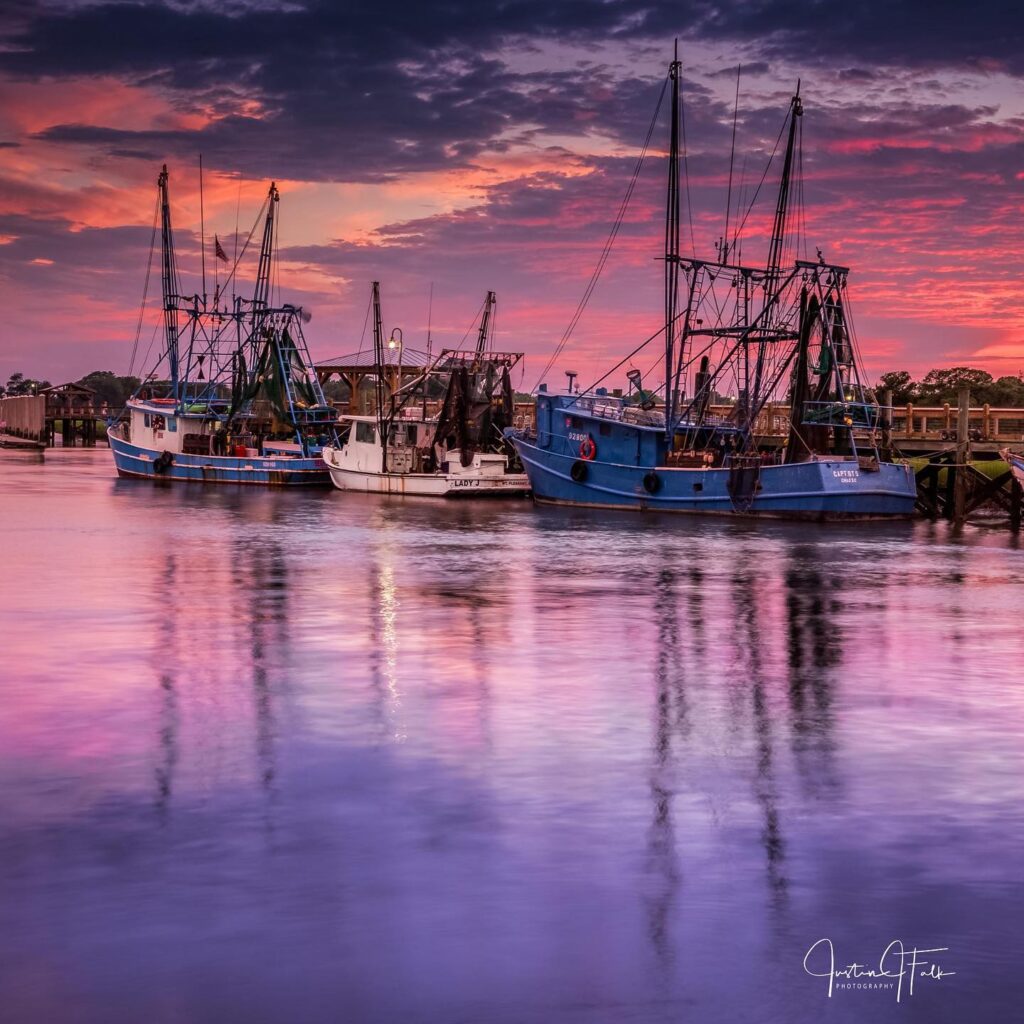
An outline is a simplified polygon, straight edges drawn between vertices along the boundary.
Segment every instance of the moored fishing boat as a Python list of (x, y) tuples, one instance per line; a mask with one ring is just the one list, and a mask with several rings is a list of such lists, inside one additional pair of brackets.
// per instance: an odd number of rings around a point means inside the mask
[[(640, 371), (631, 370), (629, 394), (623, 395), (598, 386), (576, 390), (571, 374), (567, 392), (553, 395), (542, 384), (536, 397), (536, 429), (508, 432), (529, 476), (536, 501), (636, 510), (817, 519), (898, 518), (913, 515), (917, 489), (910, 465), (889, 461), (880, 443), (880, 407), (862, 382), (846, 293), (849, 268), (826, 262), (819, 249), (817, 260), (783, 258), (797, 247), (789, 205), (799, 168), (798, 127), (803, 110), (798, 88), (787, 113), (788, 134), (767, 260), (761, 266), (738, 261), (739, 230), (730, 239), (728, 223), (713, 259), (683, 256), (680, 245), (680, 62), (675, 58), (668, 69), (672, 108), (665, 238), (665, 326), (635, 349), (612, 372), (657, 338), (664, 341), (663, 380), (655, 389), (645, 389)], [(787, 395), (787, 436), (780, 451), (768, 451), (758, 436), (771, 402)], [(721, 399), (720, 390), (735, 389), (729, 414), (714, 413), (711, 398)]]
[[(183, 296), (175, 259), (168, 190), (168, 174), (165, 166), (158, 179), (163, 291), (164, 350), (118, 420), (107, 428), (109, 442), (119, 476), (174, 481), (290, 486), (329, 486), (329, 476), (320, 454), (325, 443), (336, 441), (336, 410), (327, 404), (311, 363), (301, 326), (308, 315), (298, 306), (270, 302), (278, 191), (272, 183), (260, 217), (265, 219), (254, 294), (250, 301), (237, 296), (222, 306), (219, 286), (210, 305), (205, 295)], [(218, 243), (217, 256), (227, 260)]]
[[(429, 497), (509, 497), (529, 494), (529, 477), (512, 464), (515, 453), (503, 435), (514, 419), (510, 372), (521, 358), (521, 353), (497, 352), (488, 347), (488, 331), (495, 294), (489, 293), (483, 311), (475, 350), (443, 350), (416, 379), (387, 394), (379, 283), (374, 281), (372, 301), (374, 320), (376, 414), (341, 417), (343, 442), (323, 448), (323, 460), (336, 487), (341, 490)], [(440, 401), (436, 411), (427, 408)]]

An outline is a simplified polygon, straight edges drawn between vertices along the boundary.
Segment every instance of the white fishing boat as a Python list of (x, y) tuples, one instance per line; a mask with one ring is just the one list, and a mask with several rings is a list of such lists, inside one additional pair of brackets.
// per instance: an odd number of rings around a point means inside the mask
[(341, 417), (342, 443), (324, 446), (322, 457), (335, 488), (346, 491), (439, 497), (523, 496), (530, 492), (530, 483), (504, 433), (513, 426), (514, 409), (510, 373), (523, 354), (491, 351), (487, 345), (495, 294), (488, 292), (475, 350), (444, 350), (417, 378), (388, 395), (378, 282), (373, 283), (376, 414)]
[(392, 425), (385, 452), (375, 415), (342, 417), (342, 426), (351, 425), (348, 439), (338, 449), (330, 446), (324, 449), (323, 457), (335, 486), (341, 490), (441, 497), (499, 495), (524, 495), (529, 493), (529, 482), (525, 473), (509, 472), (508, 459), (504, 454), (475, 451), (467, 452), (468, 460), (464, 462), (462, 450), (453, 449), (435, 453), (431, 440), (437, 429), (437, 422), (404, 419)]

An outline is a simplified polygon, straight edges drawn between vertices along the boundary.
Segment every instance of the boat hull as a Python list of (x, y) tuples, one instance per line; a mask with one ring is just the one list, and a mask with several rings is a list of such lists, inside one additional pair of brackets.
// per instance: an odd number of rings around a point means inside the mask
[(1017, 454), (1004, 449), (1000, 451), (1001, 457), (1007, 462), (1014, 477), (1024, 487), (1024, 455)]
[(337, 489), (352, 492), (445, 498), (524, 497), (530, 493), (530, 483), (526, 474), (506, 474), (500, 477), (470, 477), (465, 475), (434, 473), (386, 473), (364, 472), (338, 468), (327, 463), (331, 480)]
[(108, 440), (119, 477), (174, 482), (190, 482), (280, 487), (285, 486), (330, 486), (330, 477), (320, 456), (299, 458), (259, 456), (242, 458), (175, 453), (171, 462), (160, 469), (160, 461), (165, 452), (133, 445), (122, 439), (115, 428), (108, 431)]
[(916, 482), (908, 465), (883, 463), (873, 472), (862, 470), (855, 461), (823, 458), (797, 464), (759, 467), (755, 485), (745, 494), (736, 494), (735, 475), (729, 468), (658, 468), (591, 461), (573, 479), (573, 467), (580, 459), (544, 449), (524, 438), (512, 438), (529, 477), (537, 502), (626, 510), (812, 520), (896, 519), (913, 517), (916, 498)]

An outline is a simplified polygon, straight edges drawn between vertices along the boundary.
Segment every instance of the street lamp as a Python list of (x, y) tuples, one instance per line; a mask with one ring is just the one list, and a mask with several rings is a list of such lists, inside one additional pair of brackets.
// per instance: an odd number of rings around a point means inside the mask
[(397, 356), (398, 374), (397, 381), (399, 391), (402, 386), (402, 369), (403, 347), (403, 337), (401, 328), (396, 327), (392, 331), (388, 344), (389, 350), (393, 351), (397, 349)]

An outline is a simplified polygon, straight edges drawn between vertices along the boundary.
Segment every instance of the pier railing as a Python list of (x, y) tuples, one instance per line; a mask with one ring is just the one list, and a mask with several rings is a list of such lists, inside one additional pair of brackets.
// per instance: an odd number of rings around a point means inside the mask
[[(881, 410), (883, 420), (888, 418), (892, 439), (898, 443), (901, 439), (919, 441), (956, 441), (958, 407), (949, 403), (927, 406), (910, 403)], [(969, 408), (968, 429), (971, 440), (1018, 444), (1024, 441), (1024, 408), (998, 407), (985, 404)], [(780, 437), (787, 434), (790, 414), (789, 405), (771, 404), (762, 411), (755, 424), (754, 434), (766, 437)], [(711, 412), (726, 419), (736, 408), (730, 404), (710, 405)]]

